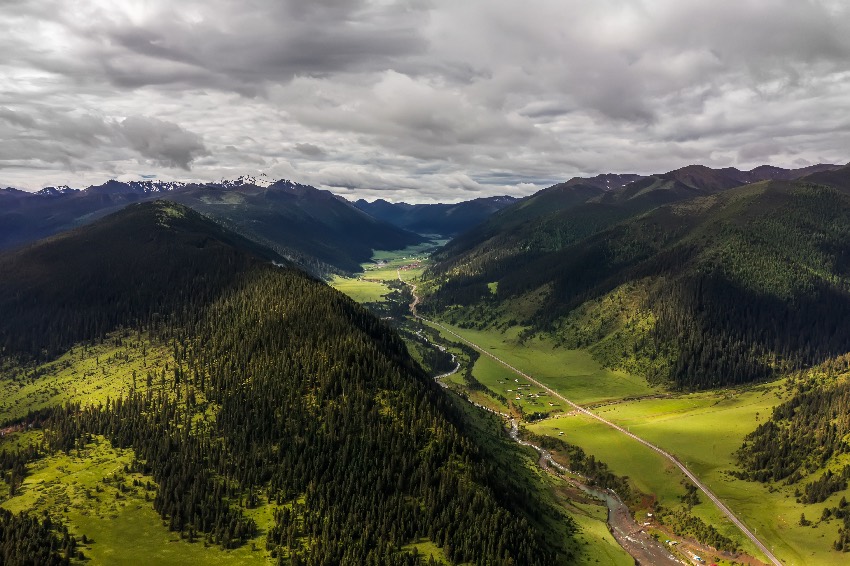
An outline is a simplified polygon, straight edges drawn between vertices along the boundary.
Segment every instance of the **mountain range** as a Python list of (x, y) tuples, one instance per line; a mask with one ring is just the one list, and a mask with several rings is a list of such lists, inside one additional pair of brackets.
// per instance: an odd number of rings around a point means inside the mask
[[(577, 181), (551, 187), (498, 212), (477, 228), (450, 242), (438, 255), (432, 272), (437, 288), (423, 307), (441, 311), (453, 305), (490, 304), (491, 313), (502, 309), (523, 323), (553, 334), (565, 345), (587, 347), (604, 363), (682, 388), (713, 387), (762, 379), (792, 367), (815, 364), (850, 350), (850, 337), (843, 322), (850, 313), (850, 280), (847, 265), (850, 249), (850, 166), (820, 166), (800, 171), (760, 168), (747, 172), (693, 166), (665, 174), (645, 177), (608, 191)], [(772, 178), (741, 185), (742, 180)]]
[(494, 213), (516, 202), (517, 198), (509, 196), (498, 196), (494, 197), (479, 198), (454, 204), (423, 204), (393, 203), (380, 199), (371, 202), (361, 199), (354, 202), (356, 207), (376, 218), (405, 229), (421, 234), (436, 235), (444, 237), (451, 237), (466, 231), (479, 224)]
[[(285, 181), (249, 178), (205, 184), (113, 181), (79, 191), (57, 186), (35, 193), (0, 189), (0, 380), (0, 482), (2, 561), (109, 561), (111, 533), (162, 527), (180, 556), (248, 560), (254, 555), (288, 564), (432, 564), (420, 550), (443, 557), (446, 563), (571, 564), (583, 542), (574, 519), (585, 512), (553, 501), (583, 501), (583, 495), (532, 476), (533, 460), (508, 438), (501, 420), (440, 389), (422, 368), (428, 355), (406, 344), (391, 323), (372, 314), (315, 277), (333, 271), (358, 271), (375, 249), (400, 249), (435, 235), (456, 236), (433, 257), (424, 275), (400, 253), (379, 281), (347, 279), (352, 285), (390, 287), (400, 312), (408, 308), (410, 293), (397, 278), (396, 265), (421, 289), (420, 313), (520, 351), (528, 340), (595, 358), (583, 365), (621, 370), (647, 394), (739, 387), (791, 375), (770, 418), (747, 423), (730, 477), (794, 491), (802, 505), (826, 503), (822, 516), (844, 520), (834, 550), (850, 549), (850, 518), (839, 498), (850, 472), (844, 463), (848, 367), (850, 303), (850, 166), (821, 165), (794, 170), (763, 166), (749, 171), (691, 166), (655, 175), (609, 174), (567, 180), (522, 199), (496, 197), (455, 204), (351, 203), (327, 191)], [(467, 364), (448, 387), (498, 411), (516, 411), (502, 381), (476, 367), (477, 350), (447, 343), (444, 366)], [(570, 455), (563, 465), (590, 474), (581, 481), (597, 481), (602, 470), (624, 496), (636, 485), (565, 441), (555, 428), (546, 446)], [(168, 549), (140, 534), (147, 547), (131, 552), (155, 563)], [(637, 490), (630, 505), (641, 510), (655, 494)], [(433, 350), (423, 327), (401, 329)], [(679, 501), (668, 493), (664, 503), (700, 504), (693, 489)], [(710, 530), (688, 514), (690, 537)], [(518, 411), (530, 428), (545, 413)], [(594, 379), (621, 380), (598, 371)]]
[(332, 193), (283, 180), (274, 182), (250, 177), (242, 177), (236, 180), (202, 184), (147, 181), (125, 182), (113, 181), (79, 190), (52, 187), (33, 193), (12, 189), (0, 189), (0, 249), (10, 249), (85, 224), (131, 204), (164, 198), (187, 205), (228, 227), (275, 250), (279, 254), (316, 273), (336, 270), (354, 271), (371, 258), (373, 249), (399, 249), (423, 241), (421, 236), (373, 218)]

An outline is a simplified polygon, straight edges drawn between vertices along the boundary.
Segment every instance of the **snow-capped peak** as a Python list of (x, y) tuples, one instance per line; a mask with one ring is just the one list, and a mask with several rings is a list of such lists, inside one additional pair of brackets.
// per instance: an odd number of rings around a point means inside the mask
[(260, 173), (257, 177), (253, 176), (243, 175), (231, 180), (222, 179), (218, 184), (227, 188), (233, 188), (250, 185), (266, 188), (275, 183), (275, 180), (271, 179), (264, 173)]
[(55, 187), (46, 187), (36, 192), (36, 194), (43, 196), (57, 196), (69, 193), (76, 192), (76, 190), (71, 188), (66, 185)]
[(140, 190), (145, 193), (166, 192), (185, 186), (187, 183), (176, 181), (144, 180), (146, 181), (132, 181), (128, 183), (133, 189)]

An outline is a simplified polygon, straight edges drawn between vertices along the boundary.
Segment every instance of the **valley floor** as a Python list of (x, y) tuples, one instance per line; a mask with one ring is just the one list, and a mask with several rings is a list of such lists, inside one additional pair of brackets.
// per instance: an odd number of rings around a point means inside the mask
[[(823, 507), (834, 507), (847, 491), (835, 493), (825, 503), (806, 505), (797, 502), (793, 487), (772, 485), (738, 479), (729, 473), (736, 469), (735, 453), (747, 435), (789, 396), (785, 380), (745, 387), (688, 394), (671, 393), (626, 373), (602, 368), (587, 351), (560, 349), (543, 337), (523, 340), (518, 327), (463, 328), (440, 321), (452, 331), (606, 419), (672, 453), (703, 481), (759, 537), (785, 566), (819, 564), (830, 566), (844, 563), (847, 556), (831, 549), (839, 525), (837, 521), (813, 521), (812, 526), (800, 526), (800, 513), (815, 519)], [(684, 509), (687, 480), (673, 464), (641, 444), (587, 416), (569, 409), (537, 389), (518, 386), (522, 379), (486, 355), (477, 358), (471, 373), (487, 390), (470, 390), (459, 373), (446, 380), (478, 403), (496, 411), (533, 417), (527, 425), (529, 432), (555, 437), (580, 447), (609, 465), (613, 473), (628, 476), (632, 486), (648, 497), (631, 505), (638, 517), (644, 517), (654, 501), (670, 509)], [(748, 554), (761, 557), (761, 553), (702, 493), (699, 502), (688, 507), (689, 513), (734, 541)], [(414, 282), (421, 276), (421, 270), (395, 272), (391, 258), (373, 277), (375, 286), (400, 274), (405, 281)], [(647, 527), (665, 540), (673, 534), (651, 521)], [(584, 520), (585, 537), (600, 530)], [(717, 564), (733, 563), (717, 552)], [(441, 330), (447, 344), (458, 341)], [(682, 552), (682, 558), (693, 558)]]

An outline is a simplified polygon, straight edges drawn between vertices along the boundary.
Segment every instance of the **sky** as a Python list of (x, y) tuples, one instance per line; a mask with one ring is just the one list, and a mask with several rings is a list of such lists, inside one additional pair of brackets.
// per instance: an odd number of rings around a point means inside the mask
[(523, 196), (562, 180), (605, 172), (655, 174), (693, 163), (747, 169), (762, 164), (790, 167), (850, 161), (850, 4), (844, 0), (477, 0), (179, 0), (0, 0), (0, 185), (30, 189), (67, 184), (77, 189), (113, 178), (213, 181), (260, 173), (328, 189), (349, 198), (450, 202), (500, 194)]

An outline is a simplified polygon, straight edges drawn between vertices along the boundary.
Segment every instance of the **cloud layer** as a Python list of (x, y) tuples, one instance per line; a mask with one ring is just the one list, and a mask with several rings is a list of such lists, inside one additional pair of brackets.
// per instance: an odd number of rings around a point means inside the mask
[(117, 176), (158, 174), (162, 177), (209, 180), (257, 171), (331, 188), (348, 196), (403, 198), (410, 201), (455, 200), (496, 193), (526, 194), (546, 184), (580, 174), (665, 171), (688, 163), (748, 167), (763, 163), (790, 166), (819, 162), (847, 162), (850, 143), (850, 7), (841, 0), (597, 0), (537, 0), (519, 6), (514, 0), (379, 0), (113, 1), (7, 0), (0, 5), (0, 54), (0, 183), (32, 188), (67, 182), (79, 186)]

